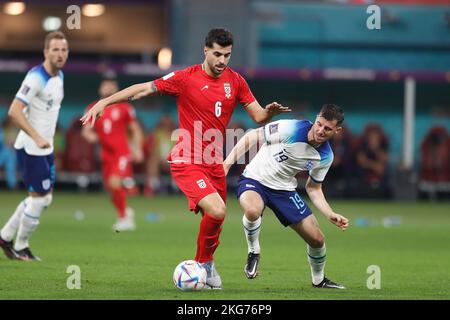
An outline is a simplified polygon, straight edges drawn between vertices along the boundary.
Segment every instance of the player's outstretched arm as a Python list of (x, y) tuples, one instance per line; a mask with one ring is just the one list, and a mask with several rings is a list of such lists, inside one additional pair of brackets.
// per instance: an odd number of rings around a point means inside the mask
[(260, 104), (256, 100), (250, 104), (246, 107), (246, 111), (255, 122), (261, 125), (265, 124), (271, 120), (275, 116), (279, 114), (292, 111), (291, 109), (280, 104), (276, 102), (269, 103), (265, 108), (262, 108)]
[(17, 124), (17, 126), (33, 139), (39, 148), (48, 148), (51, 146), (49, 142), (42, 137), (31, 125), (28, 121), (23, 112), (23, 109), (27, 106), (18, 99), (14, 99), (12, 103), (8, 112), (8, 116), (10, 116), (13, 121)]
[(305, 187), (309, 197), (315, 206), (326, 216), (329, 221), (337, 226), (343, 230), (347, 229), (349, 223), (348, 219), (341, 215), (334, 212), (326, 200), (322, 190), (322, 184), (314, 182), (309, 176)]
[(243, 136), (233, 148), (223, 163), (225, 174), (226, 175), (233, 164), (244, 155), (251, 148), (257, 143), (263, 141), (263, 128), (258, 128), (249, 131)]
[(142, 83), (133, 85), (122, 90), (106, 98), (100, 100), (89, 110), (83, 116), (80, 120), (84, 125), (89, 122), (92, 128), (97, 118), (102, 115), (104, 109), (109, 105), (124, 101), (130, 101), (139, 99), (145, 96), (153, 95), (157, 93), (157, 89), (153, 81)]

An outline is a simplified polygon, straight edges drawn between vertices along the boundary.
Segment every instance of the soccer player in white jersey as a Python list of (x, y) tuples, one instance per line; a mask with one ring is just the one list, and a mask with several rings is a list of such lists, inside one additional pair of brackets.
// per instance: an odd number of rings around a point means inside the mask
[[(44, 52), (44, 63), (31, 69), (27, 74), (9, 109), (8, 115), (12, 118), (20, 129), (14, 145), (17, 153), (18, 162), (24, 183), (28, 191), (28, 196), (17, 207), (15, 211), (8, 221), (0, 231), (0, 245), (8, 258), (12, 259), (41, 261), (39, 257), (35, 256), (30, 250), (29, 239), (31, 235), (38, 226), (40, 217), (44, 209), (52, 203), (52, 192), (55, 179), (55, 171), (53, 151), (53, 140), (59, 112), (64, 95), (63, 84), (63, 74), (61, 70), (64, 66), (68, 57), (68, 43), (63, 33), (59, 31), (48, 33), (45, 39)], [(13, 239), (16, 234), (16, 240), (13, 244)]]
[(328, 288), (345, 289), (345, 287), (329, 280), (324, 274), (326, 251), (323, 234), (320, 229), (317, 221), (311, 210), (296, 191), (297, 183), (296, 174), (301, 171), (309, 171), (309, 177), (306, 183), (306, 191), (313, 204), (326, 216), (329, 221), (344, 230), (348, 227), (348, 219), (334, 211), (327, 202), (322, 191), (321, 185), (333, 161), (333, 154), (328, 140), (341, 131), (344, 118), (343, 110), (338, 106), (331, 104), (327, 104), (322, 107), (313, 124), (306, 120), (281, 120), (269, 123), (263, 127), (250, 131), (237, 143), (224, 162), (224, 169), (226, 174), (230, 167), (253, 146), (260, 142), (262, 146), (255, 156), (246, 167), (238, 182), (237, 195), (244, 212), (243, 223), (248, 246), (248, 252), (247, 263), (244, 269), (247, 278), (252, 279), (257, 276), (260, 257), (259, 235), (261, 226), (261, 217), (265, 207), (269, 207), (284, 226), (289, 226), (301, 236), (307, 244), (307, 257), (311, 268), (312, 282), (313, 287), (320, 288)]

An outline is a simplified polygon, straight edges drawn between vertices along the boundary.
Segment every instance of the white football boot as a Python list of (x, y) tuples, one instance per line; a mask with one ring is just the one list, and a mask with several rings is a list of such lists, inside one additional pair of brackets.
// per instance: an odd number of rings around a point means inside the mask
[(215, 267), (215, 265), (213, 261), (211, 261), (206, 263), (202, 263), (202, 266), (206, 269), (207, 273), (206, 283), (205, 285), (205, 289), (221, 289), (222, 280)]
[(136, 229), (136, 225), (134, 219), (134, 210), (131, 208), (127, 208), (126, 211), (126, 216), (123, 218), (119, 218), (115, 224), (113, 226), (113, 230), (117, 232), (128, 231), (133, 231)]

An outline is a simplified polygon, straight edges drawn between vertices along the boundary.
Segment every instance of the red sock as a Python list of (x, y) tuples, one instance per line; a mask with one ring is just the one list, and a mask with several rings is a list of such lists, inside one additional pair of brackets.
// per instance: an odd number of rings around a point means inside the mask
[(220, 242), (219, 241), (219, 236), (222, 229), (221, 227), (223, 223), (224, 219), (218, 219), (204, 212), (200, 225), (197, 243), (197, 251), (195, 260), (201, 263), (207, 262), (213, 260), (213, 255)]
[(119, 218), (124, 218), (126, 214), (125, 213), (127, 203), (126, 195), (126, 191), (122, 188), (117, 188), (119, 189), (115, 189), (111, 190), (112, 200), (113, 203), (117, 210)]

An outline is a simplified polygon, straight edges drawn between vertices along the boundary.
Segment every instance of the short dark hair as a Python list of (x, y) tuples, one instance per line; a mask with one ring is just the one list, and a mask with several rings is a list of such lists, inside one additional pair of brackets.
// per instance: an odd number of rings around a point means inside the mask
[(50, 41), (53, 39), (66, 39), (66, 38), (63, 32), (59, 31), (54, 31), (47, 34), (47, 36), (45, 38), (44, 48), (47, 49), (49, 48)]
[(319, 113), (319, 115), (329, 121), (337, 120), (337, 125), (339, 126), (343, 123), (344, 119), (344, 112), (342, 108), (337, 105), (333, 104), (324, 104), (321, 109)]
[(102, 77), (101, 81), (113, 81), (117, 82), (118, 81), (116, 72), (114, 70), (108, 69), (110, 70), (106, 70), (102, 75)]
[(228, 46), (233, 45), (233, 36), (231, 32), (225, 29), (219, 28), (214, 28), (216, 29), (211, 29), (208, 33), (205, 39), (205, 46), (211, 48), (213, 47), (213, 43), (217, 43), (219, 45), (223, 47), (227, 47)]

